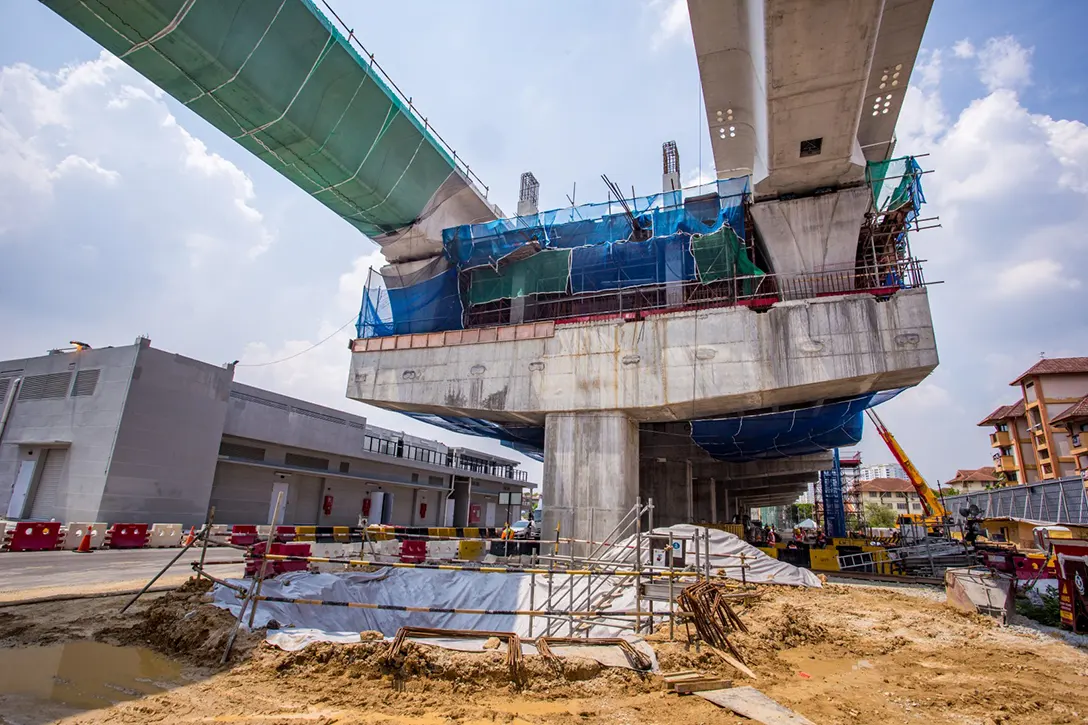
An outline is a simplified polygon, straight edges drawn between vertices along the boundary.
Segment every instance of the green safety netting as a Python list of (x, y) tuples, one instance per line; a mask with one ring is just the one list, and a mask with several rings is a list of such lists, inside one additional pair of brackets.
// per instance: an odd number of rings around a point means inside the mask
[(695, 258), (700, 281), (704, 283), (737, 277), (760, 276), (764, 274), (747, 256), (741, 240), (733, 229), (728, 226), (723, 226), (713, 233), (691, 237), (691, 251)]
[(866, 178), (872, 192), (874, 207), (879, 213), (899, 209), (908, 203), (913, 203), (916, 210), (924, 201), (920, 181), (922, 171), (914, 157), (909, 156), (884, 161), (867, 163)]
[[(455, 193), (447, 179), (462, 189), (469, 184), (446, 149), (379, 75), (370, 58), (365, 60), (309, 0), (41, 0), (44, 4), (341, 216), (360, 231), (379, 240), (413, 224)], [(434, 253), (440, 252), (440, 229)]]
[(570, 274), (571, 250), (545, 250), (524, 259), (505, 264), (498, 271), (489, 267), (483, 267), (472, 270), (468, 296), (469, 304), (476, 305), (510, 298), (551, 293), (562, 293), (567, 290)]

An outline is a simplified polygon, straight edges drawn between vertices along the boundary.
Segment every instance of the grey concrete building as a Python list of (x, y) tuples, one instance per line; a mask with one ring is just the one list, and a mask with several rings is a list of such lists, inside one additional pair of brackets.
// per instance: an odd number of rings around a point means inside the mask
[(12, 519), (200, 524), (211, 505), (216, 507), (216, 523), (269, 524), (275, 499), (282, 490), (287, 502), (277, 521), (289, 524), (356, 525), (361, 514), (371, 522), (417, 526), (501, 525), (509, 512), (499, 508), (499, 493), (532, 487), (517, 461), (369, 425), (365, 418), (234, 382), (232, 366), (216, 366), (154, 348), (142, 337), (131, 346), (61, 351), (38, 357), (0, 362), (0, 510)]

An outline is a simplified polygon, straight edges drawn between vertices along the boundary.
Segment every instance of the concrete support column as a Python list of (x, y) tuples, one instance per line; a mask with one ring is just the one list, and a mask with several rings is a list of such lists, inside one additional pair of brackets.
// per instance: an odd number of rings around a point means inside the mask
[(695, 512), (694, 497), (694, 483), (692, 475), (692, 466), (690, 461), (685, 461), (685, 481), (686, 503), (686, 519), (685, 523), (690, 523), (694, 521)]
[(454, 509), (453, 526), (458, 527), (463, 527), (468, 526), (468, 517), (470, 501), (471, 487), (470, 478), (461, 476), (454, 476), (453, 483), (453, 503)]
[(683, 286), (684, 255), (688, 253), (681, 245), (674, 244), (666, 247), (665, 252), (666, 298), (667, 306), (672, 307), (682, 305), (684, 301)]
[[(597, 541), (608, 535), (633, 507), (639, 492), (639, 447), (638, 424), (623, 413), (622, 412), (555, 413), (547, 415), (545, 429), (545, 456), (542, 489), (544, 508), (542, 542), (554, 537), (556, 525), (560, 525), (560, 536)], [(575, 554), (586, 553), (587, 547), (575, 547)]]
[(717, 484), (715, 478), (710, 478), (709, 481), (710, 509), (710, 516), (709, 521), (712, 523), (718, 523), (717, 490)]

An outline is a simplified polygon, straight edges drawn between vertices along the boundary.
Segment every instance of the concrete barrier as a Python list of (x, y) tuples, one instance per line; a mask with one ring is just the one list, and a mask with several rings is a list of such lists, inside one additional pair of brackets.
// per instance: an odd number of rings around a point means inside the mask
[(149, 534), (148, 546), (152, 548), (170, 548), (180, 546), (184, 532), (182, 524), (178, 523), (169, 524), (163, 523), (156, 523), (151, 526)]
[(58, 548), (66, 550), (73, 550), (79, 547), (85, 534), (89, 532), (91, 536), (90, 545), (92, 549), (102, 548), (104, 542), (108, 524), (104, 522), (71, 522), (67, 524), (63, 540)]
[(229, 539), (231, 531), (231, 526), (223, 524), (213, 524), (210, 529), (210, 535), (209, 546), (222, 546), (224, 542)]
[(430, 541), (427, 546), (429, 559), (444, 560), (451, 560), (457, 558), (459, 546), (459, 542), (455, 541)]

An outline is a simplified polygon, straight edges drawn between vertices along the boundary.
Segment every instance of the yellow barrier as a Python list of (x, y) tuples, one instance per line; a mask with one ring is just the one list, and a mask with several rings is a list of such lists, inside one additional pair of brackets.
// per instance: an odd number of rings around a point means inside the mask
[(295, 526), (295, 541), (316, 541), (316, 526)]
[(843, 546), (864, 546), (868, 545), (868, 541), (864, 539), (845, 538), (839, 537), (833, 537), (831, 542), (834, 547)]
[(484, 551), (484, 542), (478, 541), (467, 541), (461, 540), (458, 546), (458, 558), (462, 560), (477, 560), (483, 557)]
[(755, 547), (764, 553), (773, 558), (778, 558), (778, 549), (769, 547)]
[(351, 543), (350, 534), (351, 528), (346, 526), (333, 526), (333, 534), (335, 541), (343, 543)]
[(480, 532), (479, 528), (473, 527), (464, 527), (463, 530), (463, 537), (468, 539), (475, 538), (480, 538)]
[(838, 554), (837, 550), (832, 548), (826, 549), (811, 549), (809, 553), (810, 559), (810, 568), (814, 570), (829, 571), (839, 571)]

